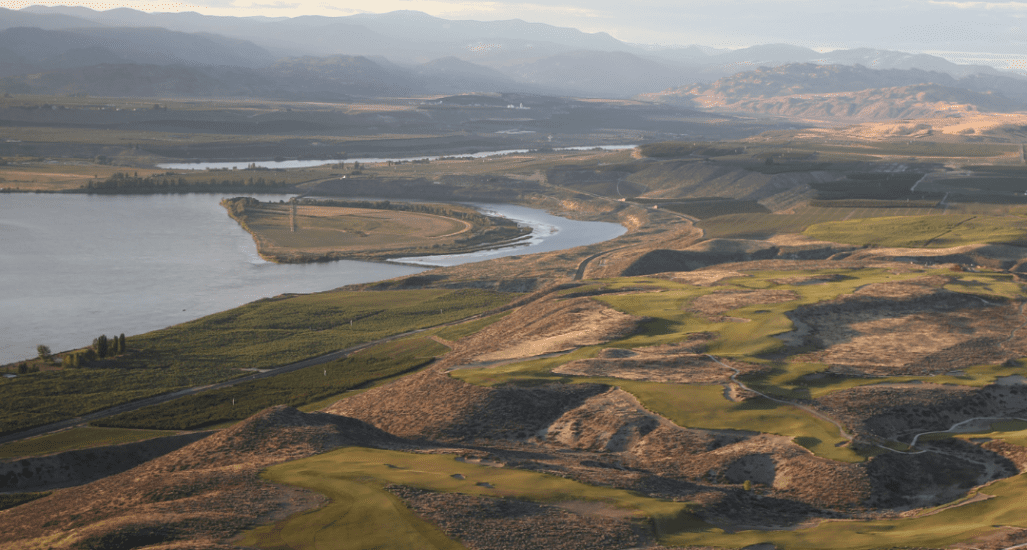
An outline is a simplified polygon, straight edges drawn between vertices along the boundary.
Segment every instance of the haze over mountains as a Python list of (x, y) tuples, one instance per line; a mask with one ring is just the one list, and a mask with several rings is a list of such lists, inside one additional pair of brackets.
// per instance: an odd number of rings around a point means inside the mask
[[(204, 16), (196, 13), (148, 13), (122, 8), (102, 12), (84, 8), (34, 6), (20, 10), (0, 10), (0, 91), (10, 93), (212, 97), (217, 96), (318, 99), (495, 92), (623, 98), (666, 91), (647, 100), (756, 112), (775, 110), (771, 106), (738, 108), (740, 87), (713, 81), (755, 69), (762, 79), (770, 78), (767, 69), (796, 63), (858, 67), (846, 72), (839, 68), (815, 93), (846, 92), (929, 84), (1004, 97), (963, 97), (987, 110), (1013, 109), (1025, 100), (1026, 79), (985, 66), (955, 64), (935, 56), (863, 48), (822, 53), (794, 45), (773, 44), (728, 51), (697, 46), (660, 48), (625, 43), (608, 35), (521, 21), (451, 21), (412, 11), (337, 17), (306, 16), (290, 18)], [(815, 72), (787, 69), (788, 78), (818, 78)], [(759, 81), (755, 87), (777, 84)]]

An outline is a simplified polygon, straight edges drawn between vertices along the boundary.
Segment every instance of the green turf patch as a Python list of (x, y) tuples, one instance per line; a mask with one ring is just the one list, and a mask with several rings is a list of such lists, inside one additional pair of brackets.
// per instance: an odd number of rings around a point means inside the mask
[(497, 468), (457, 461), (453, 455), (419, 454), (351, 447), (269, 468), (264, 475), (266, 480), (312, 489), (328, 496), (332, 502), (326, 506), (247, 533), (238, 544), (268, 549), (283, 548), (314, 548), (329, 542), (339, 549), (379, 548), (384, 549), (433, 548), (445, 549), (462, 547), (416, 516), (382, 487), (392, 484), (405, 485), (432, 491), (500, 498), (514, 498), (536, 502), (597, 501), (636, 512), (637, 516), (652, 518), (658, 534), (665, 535), (688, 529), (701, 529), (709, 526), (690, 513), (688, 504), (654, 499), (623, 490), (588, 485), (559, 477), (509, 468)]
[(1003, 526), (1027, 528), (1027, 518), (1024, 514), (1022, 496), (1027, 489), (1027, 476), (1019, 475), (982, 488), (978, 492), (991, 498), (946, 509), (927, 510), (920, 517), (894, 520), (866, 521), (826, 521), (813, 528), (787, 531), (745, 531), (726, 533), (713, 529), (669, 535), (662, 542), (668, 545), (687, 545), (737, 548), (760, 543), (772, 543), (781, 548), (805, 549), (860, 550), (882, 548), (922, 547), (939, 548), (961, 542)]
[(6, 459), (20, 457), (38, 456), (86, 448), (123, 444), (175, 434), (175, 432), (147, 430), (93, 427), (89, 426), (69, 429), (55, 433), (15, 442), (0, 445), (0, 459)]

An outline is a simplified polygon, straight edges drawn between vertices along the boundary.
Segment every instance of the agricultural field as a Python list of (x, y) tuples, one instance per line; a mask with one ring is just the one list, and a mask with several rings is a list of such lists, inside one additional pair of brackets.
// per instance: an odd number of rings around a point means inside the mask
[(372, 383), (408, 373), (426, 365), (448, 349), (426, 337), (414, 336), (362, 350), (347, 357), (264, 380), (244, 383), (224, 389), (210, 391), (97, 421), (93, 425), (126, 428), (168, 430), (189, 430), (221, 425), (246, 418), (270, 406), (284, 404), (298, 407), (340, 396), (346, 392)]
[(881, 218), (822, 222), (808, 226), (803, 233), (812, 239), (863, 246), (876, 246), (906, 248), (946, 248), (971, 244), (996, 243), (1006, 243), (1017, 244), (1027, 242), (1027, 218), (1017, 217), (1006, 218), (989, 216), (941, 215), (925, 216), (906, 216), (899, 218)]
[(762, 214), (758, 213), (731, 214), (704, 219), (697, 225), (704, 230), (706, 238), (720, 238), (763, 239), (779, 234), (802, 233), (812, 226), (827, 222), (840, 222), (852, 220), (854, 224), (862, 220), (873, 218), (892, 218), (914, 216), (933, 216), (942, 215), (944, 211), (940, 209), (920, 207), (899, 208), (863, 207), (828, 207), (807, 206), (794, 209), (793, 213)]
[(0, 434), (69, 418), (123, 403), (176, 390), (215, 383), (248, 374), (245, 369), (268, 369), (409, 331), (454, 322), (494, 309), (513, 299), (517, 295), (481, 290), (401, 290), (393, 291), (337, 291), (263, 299), (241, 307), (168, 328), (128, 338), (126, 354), (83, 367), (49, 370), (0, 382), (2, 419)]

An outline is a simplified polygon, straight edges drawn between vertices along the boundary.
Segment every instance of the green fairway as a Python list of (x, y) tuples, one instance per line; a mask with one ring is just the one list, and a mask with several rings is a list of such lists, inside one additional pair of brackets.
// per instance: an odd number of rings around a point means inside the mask
[(682, 532), (666, 537), (663, 542), (669, 545), (697, 545), (730, 548), (737, 548), (760, 543), (771, 543), (780, 548), (801, 549), (863, 550), (885, 548), (922, 547), (933, 548), (944, 547), (1005, 526), (1027, 528), (1027, 517), (1024, 513), (1022, 495), (1027, 489), (1027, 477), (1020, 475), (990, 485), (979, 490), (979, 494), (994, 497), (939, 511), (927, 510), (916, 518), (874, 521), (826, 521), (813, 528), (796, 530), (720, 532), (712, 530), (704, 532)]
[(789, 549), (864, 549), (918, 546), (938, 547), (959, 542), (1002, 525), (1027, 527), (1020, 496), (1027, 488), (1027, 479), (1022, 475), (992, 484), (979, 492), (994, 497), (949, 509), (926, 510), (920, 517), (881, 521), (826, 521), (810, 529), (727, 532), (701, 521), (689, 512), (689, 504), (664, 501), (617, 489), (593, 486), (561, 478), (509, 468), (498, 468), (460, 462), (451, 455), (428, 455), (352, 447), (272, 467), (263, 476), (270, 481), (312, 489), (331, 498), (330, 504), (248, 532), (238, 544), (266, 549), (403, 549), (407, 548), (454, 549), (463, 547), (414, 515), (403, 503), (383, 489), (384, 485), (400, 484), (432, 491), (543, 502), (596, 501), (635, 511), (638, 516), (653, 518), (661, 544), (669, 546), (706, 546), (732, 548), (767, 542)]
[(92, 427), (88, 426), (74, 428), (38, 437), (0, 445), (0, 459), (7, 459), (21, 457), (38, 456), (86, 448), (122, 444), (175, 434), (175, 431), (140, 430), (130, 429)]
[[(813, 399), (857, 386), (914, 381), (982, 386), (1022, 370), (1021, 366), (980, 365), (965, 367), (960, 374), (937, 376), (852, 377), (840, 376), (805, 377), (826, 371), (828, 365), (766, 358), (771, 352), (804, 353), (800, 348), (787, 349), (779, 336), (795, 328), (786, 314), (797, 307), (837, 299), (869, 284), (902, 282), (943, 272), (952, 281), (943, 287), (954, 292), (1022, 300), (1025, 294), (1010, 274), (998, 273), (972, 273), (922, 269), (901, 273), (875, 268), (806, 271), (749, 271), (743, 276), (727, 279), (712, 287), (700, 287), (664, 279), (639, 277), (589, 282), (597, 300), (623, 312), (646, 319), (634, 333), (600, 346), (586, 346), (558, 356), (505, 364), (487, 368), (455, 370), (451, 375), (472, 384), (495, 386), (510, 383), (530, 385), (545, 382), (582, 383), (590, 382), (618, 386), (636, 396), (647, 408), (683, 426), (693, 428), (749, 430), (788, 436), (821, 457), (854, 463), (867, 458), (842, 445), (846, 440), (836, 426), (793, 405), (760, 398), (738, 403), (727, 400), (721, 385), (669, 384), (600, 377), (587, 377), (553, 374), (553, 369), (571, 361), (596, 357), (604, 347), (635, 348), (680, 342), (695, 334), (709, 333), (715, 336), (706, 347), (710, 354), (769, 366), (769, 371), (740, 377), (746, 385), (770, 396), (790, 401)], [(731, 309), (722, 314), (736, 320), (709, 320), (691, 310), (696, 299), (720, 291), (789, 290), (796, 299), (774, 303), (757, 303)], [(817, 284), (788, 284), (794, 278), (820, 277), (824, 282)]]
[(689, 504), (652, 499), (624, 490), (592, 486), (559, 477), (509, 468), (498, 468), (457, 461), (453, 455), (419, 454), (351, 447), (269, 468), (264, 475), (266, 480), (312, 489), (329, 497), (333, 502), (317, 510), (300, 514), (270, 526), (261, 527), (245, 535), (239, 544), (269, 549), (289, 548), (294, 549), (446, 549), (462, 547), (416, 516), (397, 499), (382, 488), (388, 484), (398, 484), (434, 491), (500, 498), (515, 498), (538, 502), (597, 501), (636, 512), (637, 517), (651, 517), (660, 535), (709, 526), (688, 512)]

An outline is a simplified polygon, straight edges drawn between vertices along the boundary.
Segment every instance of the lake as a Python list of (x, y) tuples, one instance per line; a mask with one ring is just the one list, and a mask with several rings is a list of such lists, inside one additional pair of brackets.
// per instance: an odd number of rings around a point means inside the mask
[[(307, 293), (412, 274), (427, 268), (408, 265), (346, 261), (312, 264), (271, 264), (259, 258), (251, 236), (228, 217), (218, 201), (233, 194), (141, 195), (0, 194), (0, 364), (36, 356), (36, 345), (47, 344), (54, 352), (86, 346), (99, 334), (139, 334), (235, 307), (257, 299), (285, 293)], [(453, 265), (496, 257), (567, 248), (608, 240), (625, 232), (618, 224), (566, 220), (534, 209), (505, 205), (481, 205), (482, 208), (530, 224), (534, 230), (528, 246), (417, 260), (426, 265)], [(284, 196), (253, 196), (266, 200), (278, 200)]]

